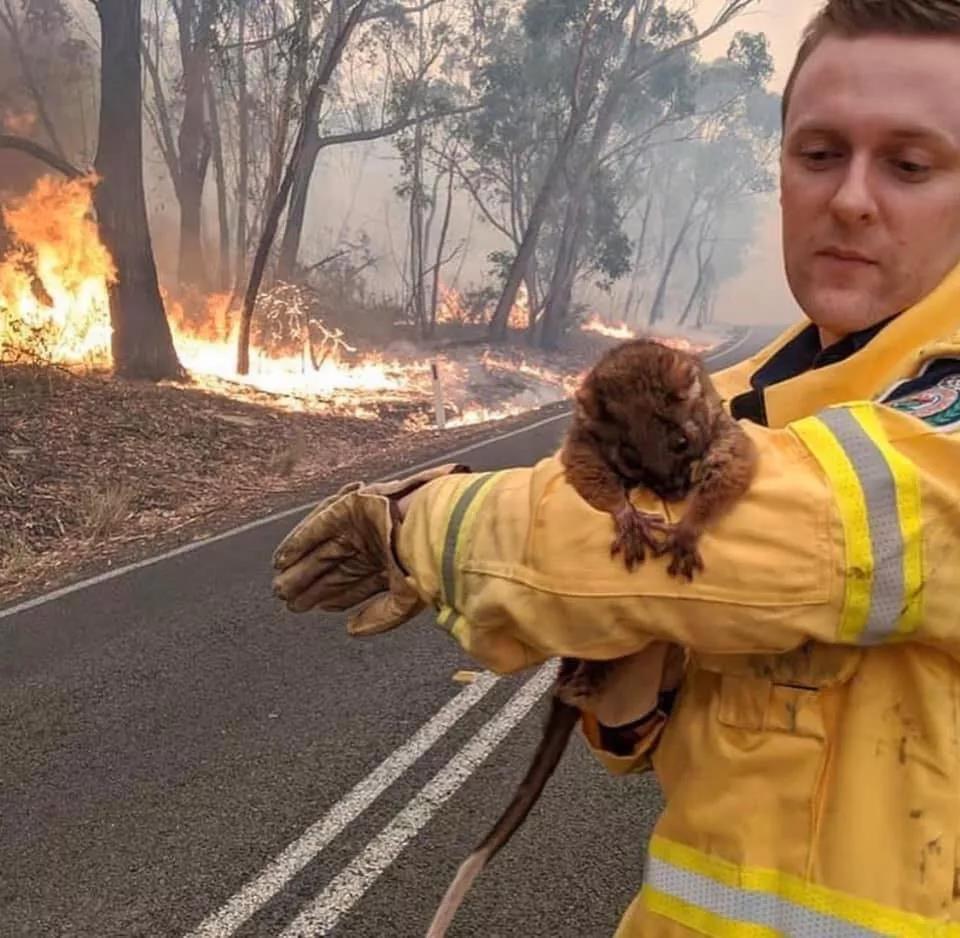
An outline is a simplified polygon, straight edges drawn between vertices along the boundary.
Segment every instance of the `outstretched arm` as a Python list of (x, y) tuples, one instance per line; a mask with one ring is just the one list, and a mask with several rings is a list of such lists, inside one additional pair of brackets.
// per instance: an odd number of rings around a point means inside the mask
[[(787, 651), (809, 640), (851, 644), (893, 641), (912, 635), (935, 641), (949, 637), (923, 635), (922, 603), (950, 602), (956, 587), (954, 567), (937, 561), (960, 546), (960, 513), (956, 467), (960, 461), (960, 436), (937, 435), (923, 422), (878, 405), (857, 404), (830, 410), (781, 430), (745, 426), (758, 452), (756, 476), (746, 496), (704, 533), (701, 549), (706, 569), (693, 584), (670, 578), (663, 561), (652, 561), (632, 574), (610, 556), (611, 518), (587, 505), (564, 479), (563, 468), (556, 456), (531, 467), (484, 475), (455, 476), (435, 481), (412, 497), (396, 542), (397, 557), (417, 592), (438, 610), (440, 621), (472, 656), (497, 671), (515, 671), (554, 656), (608, 659), (629, 655), (657, 638), (708, 653), (774, 653)], [(666, 507), (650, 498), (644, 508), (661, 512)]]

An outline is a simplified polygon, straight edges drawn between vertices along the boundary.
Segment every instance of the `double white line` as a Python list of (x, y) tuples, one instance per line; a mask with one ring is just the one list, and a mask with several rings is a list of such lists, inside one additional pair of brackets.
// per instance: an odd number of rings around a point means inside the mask
[[(284, 930), (279, 938), (298, 938), (327, 935), (431, 819), (435, 812), (461, 787), (548, 690), (555, 676), (555, 665), (549, 663), (541, 667), (485, 725), (455, 755)], [(296, 840), (272, 860), (263, 871), (190, 933), (186, 938), (227, 938), (285, 888), (288, 883), (314, 860), (340, 833), (442, 738), (499, 680), (487, 672), (458, 693), (426, 723)]]

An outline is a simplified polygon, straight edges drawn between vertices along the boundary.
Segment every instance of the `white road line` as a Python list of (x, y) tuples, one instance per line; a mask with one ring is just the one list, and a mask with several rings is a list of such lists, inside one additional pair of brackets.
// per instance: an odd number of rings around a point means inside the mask
[[(293, 515), (302, 514), (313, 508), (321, 497), (319, 493), (317, 498), (306, 504), (284, 510), (239, 526), (213, 536), (195, 541), (155, 556), (131, 563), (0, 610), (0, 620), (37, 607), (90, 587), (103, 583), (126, 574), (199, 549)], [(494, 437), (490, 437), (409, 467), (398, 469), (396, 473), (374, 480), (380, 482), (417, 472), (423, 469), (443, 464), (474, 450), (539, 428), (567, 417), (569, 412), (559, 414)]]
[(551, 686), (555, 676), (555, 664), (549, 663), (542, 667), (474, 737), (459, 751), (383, 830), (379, 835), (366, 846), (294, 920), (281, 934), (279, 938), (304, 938), (328, 934), (402, 852), (410, 841), (425, 827), (435, 813), (470, 777)]
[(477, 680), (460, 691), (407, 741), (390, 755), (336, 804), (324, 817), (313, 824), (294, 842), (273, 859), (257, 877), (248, 883), (221, 908), (202, 922), (187, 938), (220, 938), (230, 935), (277, 894), (316, 857), (355, 819), (427, 752), (463, 716), (494, 686), (498, 678), (486, 671)]

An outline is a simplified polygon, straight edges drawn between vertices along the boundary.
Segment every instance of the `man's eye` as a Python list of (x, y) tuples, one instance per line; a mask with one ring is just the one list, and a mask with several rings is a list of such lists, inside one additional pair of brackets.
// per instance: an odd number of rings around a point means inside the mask
[(837, 151), (817, 148), (804, 150), (800, 154), (802, 159), (808, 164), (817, 167), (824, 165), (841, 156)]
[(905, 177), (915, 181), (923, 178), (930, 172), (931, 166), (908, 160), (895, 160), (894, 165), (898, 173)]

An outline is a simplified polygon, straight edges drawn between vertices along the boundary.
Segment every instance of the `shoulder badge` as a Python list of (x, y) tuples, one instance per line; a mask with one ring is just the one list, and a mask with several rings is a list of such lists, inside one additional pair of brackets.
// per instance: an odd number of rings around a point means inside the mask
[(888, 406), (922, 420), (939, 431), (951, 431), (960, 427), (960, 371), (947, 374), (927, 386), (913, 390), (905, 389), (907, 393), (885, 402)]

